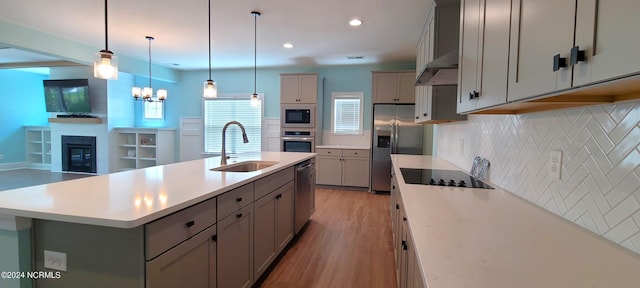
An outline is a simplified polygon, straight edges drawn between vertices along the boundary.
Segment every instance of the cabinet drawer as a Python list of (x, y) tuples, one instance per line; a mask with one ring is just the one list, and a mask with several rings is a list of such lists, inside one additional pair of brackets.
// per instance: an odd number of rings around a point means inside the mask
[(289, 182), (294, 180), (294, 167), (290, 167), (258, 180), (255, 183), (255, 199), (259, 199), (271, 192), (284, 185)]
[(221, 219), (229, 215), (235, 211), (244, 207), (254, 201), (254, 183), (250, 183), (225, 193), (217, 197), (218, 200), (217, 205), (217, 210), (218, 214), (216, 218)]
[(216, 226), (213, 225), (190, 239), (178, 245), (154, 259), (150, 261), (146, 262), (146, 281), (147, 287), (215, 287), (216, 277), (215, 273), (216, 269), (216, 245), (214, 240), (216, 233)]
[(153, 258), (173, 247), (194, 235), (202, 231), (216, 222), (216, 199), (214, 198), (182, 210), (157, 220), (145, 225), (146, 253), (146, 260), (153, 259)]
[(318, 149), (316, 149), (316, 151), (317, 155), (324, 156), (342, 156), (342, 150), (340, 149), (322, 148)]
[(369, 156), (369, 150), (349, 149), (345, 149), (343, 150), (342, 151), (342, 156), (345, 157), (355, 157), (368, 158)]

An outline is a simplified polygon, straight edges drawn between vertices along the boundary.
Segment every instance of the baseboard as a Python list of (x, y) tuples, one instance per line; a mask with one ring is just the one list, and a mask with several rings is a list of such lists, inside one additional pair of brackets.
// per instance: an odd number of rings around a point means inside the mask
[(27, 163), (25, 162), (15, 162), (11, 163), (0, 163), (0, 171), (9, 170), (22, 169), (27, 168)]

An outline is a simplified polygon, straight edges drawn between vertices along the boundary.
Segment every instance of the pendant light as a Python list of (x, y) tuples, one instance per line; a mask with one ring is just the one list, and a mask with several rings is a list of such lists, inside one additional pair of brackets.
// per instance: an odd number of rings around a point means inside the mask
[(208, 52), (209, 58), (209, 67), (208, 65), (209, 78), (204, 83), (203, 97), (209, 99), (213, 98), (217, 98), (217, 87), (216, 82), (212, 80), (211, 55), (211, 0), (208, 0), (208, 22), (209, 48)]
[(117, 56), (113, 54), (113, 52), (108, 49), (108, 13), (107, 9), (108, 5), (108, 0), (104, 0), (105, 14), (105, 49), (100, 51), (95, 54), (94, 61), (94, 77), (102, 79), (107, 79), (118, 80), (118, 62)]
[(132, 89), (132, 95), (136, 101), (140, 99), (148, 102), (163, 102), (169, 96), (166, 89), (157, 89), (157, 94), (154, 98), (152, 85), (152, 76), (151, 48), (151, 42), (155, 37), (149, 36), (144, 37), (149, 41), (148, 51), (149, 59), (149, 86), (144, 88), (134, 87)]
[(257, 75), (257, 17), (262, 15), (261, 14), (261, 13), (256, 11), (252, 11), (251, 13), (254, 18), (254, 93), (252, 94), (250, 102), (253, 107), (257, 106), (260, 102), (260, 100), (256, 91)]

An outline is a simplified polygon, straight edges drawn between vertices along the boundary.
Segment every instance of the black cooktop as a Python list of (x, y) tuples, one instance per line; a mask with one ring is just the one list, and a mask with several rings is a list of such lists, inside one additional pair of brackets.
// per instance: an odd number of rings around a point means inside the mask
[(406, 184), (413, 184), (432, 185), (441, 186), (462, 187), (488, 189), (494, 189), (494, 188), (483, 182), (472, 177), (464, 172), (453, 170), (427, 169), (400, 168), (403, 177)]

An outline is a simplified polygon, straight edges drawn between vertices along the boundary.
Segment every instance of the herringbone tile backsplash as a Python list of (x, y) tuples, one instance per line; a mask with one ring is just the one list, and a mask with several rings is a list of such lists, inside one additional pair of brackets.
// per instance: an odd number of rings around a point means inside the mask
[[(509, 191), (635, 252), (640, 254), (640, 101), (619, 104), (517, 115), (470, 115), (466, 122), (437, 125), (437, 156), (469, 171), (474, 156), (481, 155), (491, 161), (489, 176), (490, 181)], [(562, 150), (562, 161), (561, 180), (555, 180), (548, 172), (551, 150)]]

